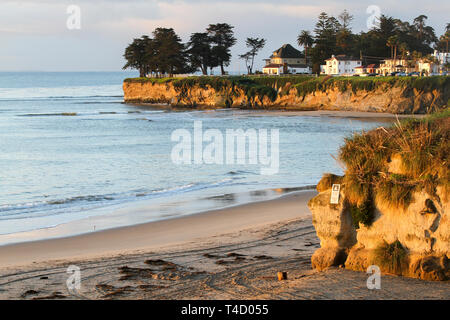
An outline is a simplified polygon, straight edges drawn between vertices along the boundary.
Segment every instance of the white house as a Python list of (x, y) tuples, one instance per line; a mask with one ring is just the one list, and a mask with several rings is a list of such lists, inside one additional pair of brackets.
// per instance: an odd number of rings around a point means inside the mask
[(447, 52), (438, 52), (436, 49), (433, 54), (434, 57), (438, 60), (440, 65), (445, 65), (446, 63), (450, 63), (450, 54)]
[(440, 67), (440, 65), (420, 59), (420, 60), (417, 61), (417, 66), (418, 72), (422, 72), (426, 74), (439, 73)]
[(329, 75), (341, 75), (339, 76), (348, 75), (353, 75), (355, 72), (355, 68), (360, 67), (362, 64), (361, 60), (343, 55), (332, 55), (332, 57), (326, 60), (326, 64), (320, 67), (322, 71), (323, 69), (323, 73)]

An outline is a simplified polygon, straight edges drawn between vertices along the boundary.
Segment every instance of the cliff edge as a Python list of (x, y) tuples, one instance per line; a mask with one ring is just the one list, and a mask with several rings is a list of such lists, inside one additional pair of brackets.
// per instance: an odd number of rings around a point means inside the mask
[(427, 77), (368, 77), (364, 78), (348, 77), (275, 76), (253, 77), (204, 77), (170, 78), (146, 78), (126, 79), (123, 84), (125, 103), (143, 103), (166, 104), (173, 106), (215, 108), (242, 108), (312, 110), (330, 110), (353, 111), (386, 112), (400, 114), (429, 113), (446, 107), (450, 97), (450, 78), (445, 76)]
[[(344, 265), (346, 269), (365, 271), (372, 265), (377, 265), (382, 272), (427, 280), (450, 280), (450, 176), (449, 163), (450, 141), (450, 109), (443, 112), (420, 120), (412, 120), (401, 122), (390, 128), (380, 128), (348, 138), (345, 144), (340, 150), (339, 159), (346, 167), (345, 176), (325, 174), (317, 186), (319, 195), (310, 200), (308, 205), (312, 213), (314, 226), (322, 246), (313, 255), (311, 261), (314, 268), (321, 270), (331, 266)], [(338, 204), (330, 204), (333, 183), (341, 185)]]

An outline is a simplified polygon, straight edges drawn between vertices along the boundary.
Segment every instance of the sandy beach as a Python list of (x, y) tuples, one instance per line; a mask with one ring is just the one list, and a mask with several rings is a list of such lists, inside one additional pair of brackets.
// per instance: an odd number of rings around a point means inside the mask
[[(382, 290), (368, 290), (366, 286), (367, 277), (365, 273), (333, 268), (321, 273), (311, 269), (310, 256), (320, 246), (306, 202), (315, 195), (316, 191), (299, 191), (290, 193), (273, 200), (251, 203), (179, 218), (91, 233), (74, 237), (0, 246), (0, 299), (450, 299), (450, 286), (448, 282), (431, 282), (386, 275), (382, 276)], [(81, 273), (81, 289), (69, 292), (66, 285), (67, 268), (71, 265), (79, 266)], [(288, 272), (288, 281), (276, 281), (277, 271)]]

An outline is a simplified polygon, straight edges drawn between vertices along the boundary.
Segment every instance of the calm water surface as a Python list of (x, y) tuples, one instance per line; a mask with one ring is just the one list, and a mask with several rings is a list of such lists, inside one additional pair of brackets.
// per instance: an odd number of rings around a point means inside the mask
[[(0, 235), (44, 228), (79, 219), (105, 213), (108, 208), (144, 202), (152, 203), (154, 210), (144, 219), (121, 220), (121, 224), (140, 222), (192, 212), (200, 208), (188, 205), (197, 199), (204, 199), (204, 209), (272, 197), (277, 193), (258, 191), (273, 188), (290, 188), (316, 184), (324, 172), (343, 173), (333, 158), (345, 137), (356, 131), (367, 130), (381, 124), (376, 122), (366, 122), (333, 117), (283, 116), (258, 116), (248, 111), (233, 110), (173, 112), (159, 108), (142, 107), (123, 104), (122, 79), (137, 74), (125, 72), (97, 72), (93, 73), (0, 73)], [(215, 128), (225, 133), (225, 129), (280, 129), (280, 166), (278, 174), (269, 176), (260, 174), (260, 165), (198, 165), (182, 166), (172, 163), (170, 155), (174, 143), (170, 140), (173, 130), (184, 128), (192, 131), (194, 120), (202, 120), (204, 129)], [(240, 200), (230, 194), (250, 192)], [(233, 196), (233, 201), (226, 200)]]

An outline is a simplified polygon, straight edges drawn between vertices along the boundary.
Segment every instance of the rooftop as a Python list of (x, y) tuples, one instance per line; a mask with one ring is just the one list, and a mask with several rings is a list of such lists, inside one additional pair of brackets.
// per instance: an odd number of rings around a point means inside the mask
[(273, 53), (272, 57), (275, 58), (304, 58), (304, 54), (298, 50), (293, 47), (292, 45), (288, 44), (284, 44), (282, 47), (275, 51)]
[(326, 61), (333, 60), (331, 59), (336, 59), (340, 61), (358, 61), (361, 59), (357, 58), (344, 55), (332, 55), (332, 57), (328, 59), (326, 59)]
[(262, 68), (279, 68), (283, 66), (284, 65), (280, 64), (279, 64), (272, 63), (268, 64)]

